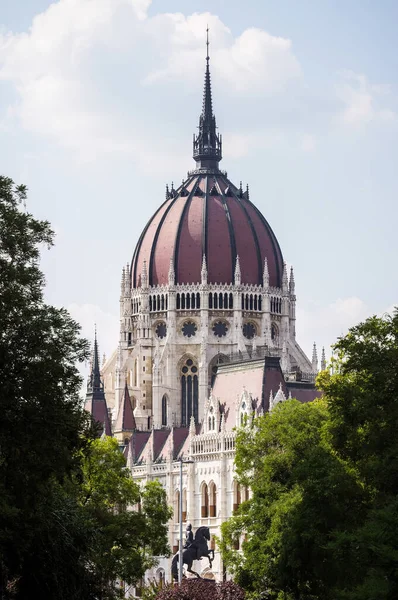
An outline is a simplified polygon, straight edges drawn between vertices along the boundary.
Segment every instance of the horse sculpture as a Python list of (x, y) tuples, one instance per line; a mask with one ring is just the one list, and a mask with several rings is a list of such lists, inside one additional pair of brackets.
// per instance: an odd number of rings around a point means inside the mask
[[(203, 526), (197, 529), (193, 542), (189, 544), (183, 552), (182, 557), (183, 564), (187, 565), (187, 571), (195, 575), (200, 579), (200, 575), (196, 572), (192, 570), (192, 565), (194, 560), (198, 560), (204, 557), (208, 557), (210, 569), (212, 566), (212, 562), (214, 559), (214, 549), (209, 550), (207, 542), (210, 540), (210, 532), (209, 527)], [(177, 552), (173, 558), (171, 567), (173, 579), (178, 582), (179, 552)]]

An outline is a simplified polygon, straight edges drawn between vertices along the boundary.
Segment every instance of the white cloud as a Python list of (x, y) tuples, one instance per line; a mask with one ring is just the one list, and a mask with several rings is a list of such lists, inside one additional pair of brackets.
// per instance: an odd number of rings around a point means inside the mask
[(197, 78), (198, 70), (203, 63), (203, 33), (208, 23), (211, 31), (211, 58), (212, 72), (221, 83), (226, 83), (233, 93), (252, 95), (258, 93), (274, 93), (283, 90), (289, 81), (301, 76), (301, 68), (297, 59), (293, 53), (291, 40), (274, 36), (258, 28), (247, 28), (240, 36), (233, 38), (232, 33), (218, 17), (209, 13), (203, 14), (196, 13), (187, 17), (180, 13), (160, 15), (149, 24), (149, 29), (157, 33), (162, 30), (162, 41), (165, 49), (166, 63), (162, 68), (153, 70), (145, 79), (146, 83), (153, 83), (160, 80), (189, 81)]
[[(183, 159), (177, 140), (171, 140), (165, 158), (163, 144), (149, 127), (139, 103), (145, 105), (144, 88), (132, 94), (134, 104), (119, 110), (118, 97), (125, 93), (128, 85), (138, 87), (146, 84), (148, 95), (148, 86), (169, 86), (170, 81), (183, 81), (185, 86), (199, 84), (198, 74), (203, 69), (204, 35), (207, 22), (211, 28), (212, 50), (212, 72), (230, 94), (276, 93), (301, 74), (300, 66), (292, 50), (291, 41), (255, 28), (248, 29), (235, 38), (225, 24), (215, 15), (208, 13), (188, 15), (166, 13), (149, 17), (147, 11), (151, 0), (59, 0), (34, 18), (29, 32), (0, 34), (0, 80), (11, 82), (18, 94), (18, 100), (7, 112), (6, 119), (21, 123), (25, 129), (46, 137), (72, 152), (77, 159), (94, 161), (101, 155), (125, 155), (136, 161), (141, 168), (151, 168), (155, 160), (166, 169), (168, 165), (167, 155), (174, 164)], [(129, 63), (129, 80), (127, 85), (125, 69), (110, 69), (109, 64), (117, 67), (121, 60)], [(161, 91), (154, 92), (161, 100)]]
[(336, 89), (338, 98), (343, 103), (344, 108), (337, 118), (341, 122), (350, 126), (359, 126), (364, 125), (373, 121), (397, 121), (397, 114), (392, 110), (380, 105), (381, 99), (385, 99), (390, 94), (390, 90), (389, 86), (380, 84), (371, 84), (366, 76), (354, 73), (350, 71), (345, 71), (341, 73), (344, 83), (339, 84)]
[(302, 137), (300, 146), (303, 151), (308, 153), (313, 152), (316, 148), (317, 142), (315, 136), (314, 136), (310, 134), (304, 134)]

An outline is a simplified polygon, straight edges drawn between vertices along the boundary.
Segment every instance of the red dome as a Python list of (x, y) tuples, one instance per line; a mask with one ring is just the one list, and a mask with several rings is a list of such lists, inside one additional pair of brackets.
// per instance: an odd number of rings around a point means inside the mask
[(209, 283), (230, 284), (234, 282), (234, 272), (237, 254), (239, 255), (242, 284), (262, 285), (262, 280), (265, 256), (267, 256), (270, 285), (280, 287), (283, 267), (282, 253), (274, 233), (261, 213), (248, 199), (248, 194), (235, 187), (222, 172), (217, 169), (212, 172), (193, 173), (186, 182), (176, 190), (171, 191), (168, 198), (149, 221), (142, 234), (135, 249), (132, 264), (132, 284), (135, 288), (141, 286), (141, 276), (144, 259), (147, 265), (149, 286), (167, 284), (170, 260), (174, 261), (175, 279), (176, 284), (201, 283), (202, 257), (206, 256)]

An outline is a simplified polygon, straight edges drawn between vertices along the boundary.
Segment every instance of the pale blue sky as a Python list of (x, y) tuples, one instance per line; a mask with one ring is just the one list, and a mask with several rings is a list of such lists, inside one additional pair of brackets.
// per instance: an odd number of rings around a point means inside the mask
[(103, 348), (109, 353), (117, 342), (119, 281), (122, 266), (130, 259), (142, 227), (164, 198), (165, 182), (180, 181), (192, 166), (191, 141), (200, 110), (204, 67), (204, 43), (206, 22), (210, 26), (214, 107), (218, 125), (224, 137), (223, 167), (234, 182), (249, 182), (253, 202), (260, 208), (278, 237), (286, 261), (294, 266), (298, 299), (298, 339), (309, 354), (312, 342), (328, 345), (350, 325), (372, 313), (385, 311), (398, 300), (398, 280), (396, 274), (397, 240), (398, 58), (396, 35), (398, 4), (392, 1), (280, 0), (152, 0), (19, 0), (14, 2), (0, 1), (0, 171), (30, 188), (28, 207), (37, 215), (49, 219), (57, 232), (56, 247), (43, 260), (50, 302), (69, 307), (90, 337), (96, 319)]

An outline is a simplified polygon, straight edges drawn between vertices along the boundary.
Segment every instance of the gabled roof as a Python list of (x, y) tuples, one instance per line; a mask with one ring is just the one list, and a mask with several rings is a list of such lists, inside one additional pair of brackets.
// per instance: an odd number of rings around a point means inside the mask
[(114, 428), (114, 433), (125, 432), (131, 432), (137, 429), (130, 396), (127, 383), (126, 383), (121, 403), (119, 409), (117, 417)]

